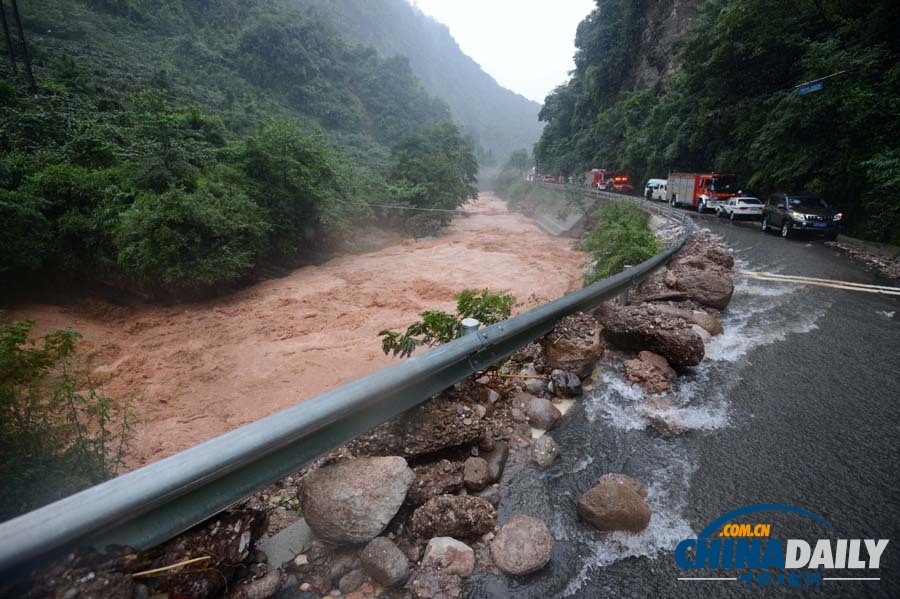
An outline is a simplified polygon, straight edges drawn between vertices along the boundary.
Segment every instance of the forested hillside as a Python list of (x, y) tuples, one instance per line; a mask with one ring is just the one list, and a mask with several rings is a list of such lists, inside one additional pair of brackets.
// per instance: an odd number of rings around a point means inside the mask
[[(403, 57), (383, 57), (373, 48), (346, 41), (329, 23), (287, 0), (189, 1), (34, 0), (20, 3), (37, 82), (37, 94), (29, 93), (18, 37), (15, 31), (16, 73), (5, 55), (0, 70), (0, 218), (5, 225), (0, 245), (0, 279), (13, 283), (40, 278), (102, 282), (115, 287), (172, 292), (212, 287), (244, 278), (265, 261), (296, 261), (377, 216), (398, 227), (408, 224), (394, 213), (374, 212), (367, 202), (454, 207), (473, 195), (476, 169), (474, 149), (451, 124), (448, 105), (426, 94)], [(432, 189), (452, 189), (451, 193), (429, 194)], [(415, 169), (428, 164), (427, 174)]]
[[(850, 232), (871, 239), (900, 243), (900, 55), (900, 3), (889, 0), (779, 2), (775, 0), (707, 0), (697, 5), (697, 12), (676, 46), (676, 73), (659, 79), (639, 76), (653, 58), (667, 60), (664, 52), (654, 58), (647, 40), (666, 27), (658, 15), (691, 13), (696, 0), (598, 0), (596, 9), (576, 30), (576, 69), (571, 79), (548, 96), (540, 115), (548, 123), (535, 153), (541, 171), (578, 173), (592, 167), (626, 168), (636, 179), (664, 176), (671, 169), (735, 171), (748, 188), (761, 195), (775, 189), (817, 192), (845, 211)], [(800, 83), (830, 75), (823, 90), (799, 96), (794, 88)]]
[(316, 9), (320, 14), (333, 16), (335, 25), (350, 38), (374, 45), (386, 56), (400, 55), (408, 58), (412, 69), (428, 92), (448, 103), (455, 119), (490, 156), (482, 156), (484, 162), (505, 160), (515, 149), (530, 148), (539, 138), (542, 126), (537, 119), (539, 105), (501, 86), (474, 61), (463, 53), (445, 26), (420, 12), (406, 0), (297, 0), (302, 4)]

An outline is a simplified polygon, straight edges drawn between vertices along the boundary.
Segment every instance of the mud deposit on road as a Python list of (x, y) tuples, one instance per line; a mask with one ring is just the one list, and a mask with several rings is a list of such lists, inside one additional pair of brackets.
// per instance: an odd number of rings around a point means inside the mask
[(34, 317), (38, 332), (70, 326), (83, 333), (83, 350), (96, 352), (96, 368), (108, 378), (103, 390), (119, 400), (138, 393), (133, 406), (140, 420), (127, 460), (131, 467), (151, 462), (384, 367), (395, 361), (381, 354), (378, 330), (404, 327), (426, 309), (454, 309), (453, 294), (467, 287), (509, 291), (521, 302), (518, 312), (577, 287), (583, 255), (573, 248), (572, 240), (551, 237), (539, 229), (530, 218), (508, 211), (503, 202), (490, 194), (484, 194), (439, 238), (407, 242), (374, 252), (338, 258), (321, 265), (301, 268), (281, 279), (266, 281), (219, 300), (168, 307), (123, 307), (96, 301), (85, 301), (73, 306), (25, 305), (10, 311), (11, 318)]

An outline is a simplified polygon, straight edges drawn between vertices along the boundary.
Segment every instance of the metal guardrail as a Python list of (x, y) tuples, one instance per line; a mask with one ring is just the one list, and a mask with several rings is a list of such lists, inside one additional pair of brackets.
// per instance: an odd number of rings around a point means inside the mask
[[(633, 268), (507, 320), (474, 332), (414, 357), (181, 452), (0, 524), (0, 576), (20, 574), (36, 561), (78, 545), (104, 548), (110, 544), (125, 545), (138, 549), (147, 549), (167, 540), (305, 465), (311, 460), (415, 406), (462, 379), (506, 357), (520, 347), (551, 331), (557, 321), (568, 314), (593, 308), (639, 282), (668, 261), (692, 233), (692, 222), (685, 214), (659, 208), (658, 212), (683, 224), (682, 237), (664, 251)], [(616, 200), (636, 198), (603, 192), (591, 193)]]

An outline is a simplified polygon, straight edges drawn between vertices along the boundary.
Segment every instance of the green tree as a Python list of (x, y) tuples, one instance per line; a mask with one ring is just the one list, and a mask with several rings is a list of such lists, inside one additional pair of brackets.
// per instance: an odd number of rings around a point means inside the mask
[(98, 392), (89, 370), (76, 350), (77, 332), (70, 329), (51, 332), (38, 339), (29, 336), (35, 322), (26, 319), (0, 323), (0, 464), (0, 522), (114, 476), (121, 462), (132, 427), (132, 417), (128, 407)]

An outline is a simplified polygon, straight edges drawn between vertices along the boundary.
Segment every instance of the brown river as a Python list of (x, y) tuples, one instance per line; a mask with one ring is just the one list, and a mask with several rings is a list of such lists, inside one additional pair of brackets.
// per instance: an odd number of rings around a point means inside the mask
[(395, 362), (382, 353), (377, 332), (386, 328), (403, 329), (424, 310), (454, 308), (453, 295), (466, 287), (510, 292), (519, 300), (518, 312), (578, 287), (583, 255), (574, 248), (573, 240), (553, 237), (539, 229), (530, 218), (507, 210), (505, 204), (490, 193), (482, 193), (440, 237), (408, 241), (372, 252), (336, 258), (322, 264), (300, 268), (285, 277), (265, 281), (216, 300), (165, 307), (126, 307), (93, 300), (67, 305), (22, 305), (9, 312), (12, 318), (34, 317), (38, 332), (71, 326), (83, 334), (82, 349), (96, 354), (94, 364), (105, 379), (102, 390), (120, 401), (133, 396), (132, 407), (139, 419), (126, 461), (129, 467), (143, 465), (270, 414)]

